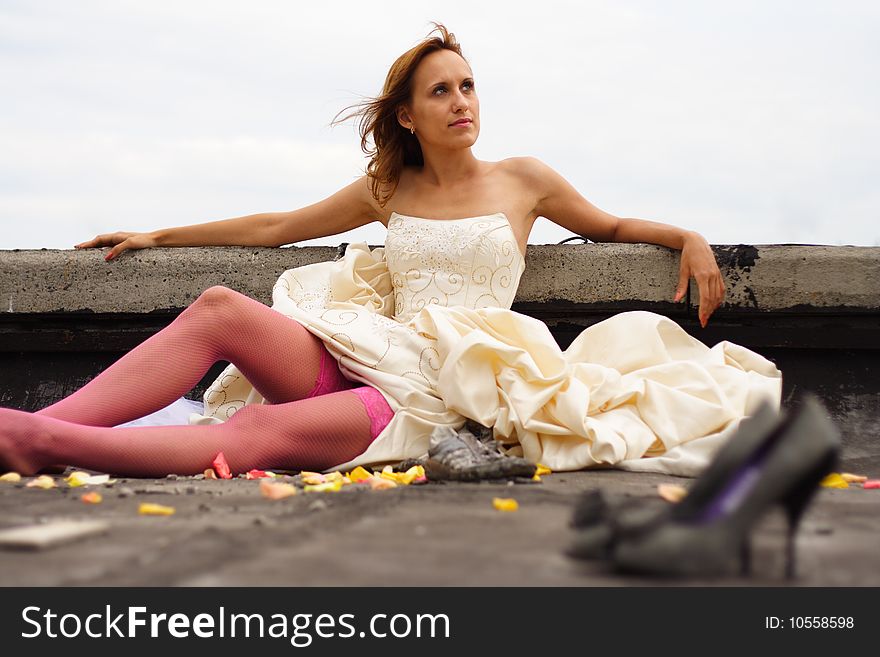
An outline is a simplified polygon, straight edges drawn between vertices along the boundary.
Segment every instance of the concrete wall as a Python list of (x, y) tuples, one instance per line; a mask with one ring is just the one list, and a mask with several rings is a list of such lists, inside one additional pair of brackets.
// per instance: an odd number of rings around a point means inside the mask
[[(92, 313), (141, 313), (185, 308), (207, 286), (222, 284), (269, 303), (272, 283), (283, 270), (337, 257), (337, 247), (244, 248), (234, 247), (201, 248), (151, 249), (128, 253), (107, 264), (98, 250), (24, 250), (0, 251), (0, 308), (7, 313), (87, 312)], [(873, 312), (880, 310), (880, 247), (791, 246), (714, 246), (728, 289), (727, 310), (789, 311), (797, 309)], [(669, 304), (678, 280), (678, 255), (674, 250), (648, 245), (602, 244), (568, 245), (529, 246), (526, 267), (515, 302), (523, 304), (545, 304), (559, 301), (586, 306), (610, 305), (621, 302), (639, 304)], [(693, 308), (699, 301), (697, 290), (692, 290), (685, 308)]]

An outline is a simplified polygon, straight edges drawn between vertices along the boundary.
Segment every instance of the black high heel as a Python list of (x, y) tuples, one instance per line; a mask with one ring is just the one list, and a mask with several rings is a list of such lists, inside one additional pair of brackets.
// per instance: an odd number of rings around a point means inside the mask
[(834, 469), (837, 461), (837, 453), (830, 454), (823, 462), (819, 463), (812, 474), (805, 477), (801, 485), (794, 489), (784, 498), (783, 503), (788, 521), (788, 529), (786, 539), (786, 566), (785, 575), (786, 579), (792, 579), (796, 576), (795, 549), (795, 537), (801, 519), (806, 509), (819, 489), (818, 484), (826, 475)]
[(687, 517), (712, 497), (731, 475), (765, 443), (775, 440), (780, 434), (785, 418), (768, 403), (764, 401), (753, 415), (744, 419), (737, 430), (717, 453), (706, 468), (690, 487), (684, 499), (673, 507), (665, 506), (661, 510), (640, 508), (631, 504), (615, 505), (608, 504), (599, 490), (588, 491), (577, 501), (570, 525), (577, 531), (574, 541), (566, 553), (571, 557), (584, 560), (600, 560), (610, 558), (615, 544), (624, 537), (637, 535), (649, 530), (654, 526), (677, 517)]
[(800, 520), (813, 497), (822, 478), (834, 467), (840, 448), (839, 434), (816, 398), (809, 396), (780, 427), (775, 439), (762, 442), (752, 455), (718, 485), (714, 487), (715, 493), (706, 497), (686, 513), (670, 514), (664, 521), (655, 523), (643, 531), (622, 537), (613, 547), (612, 562), (621, 571), (670, 576), (713, 575), (725, 572), (733, 561), (738, 560), (741, 571), (748, 572), (750, 565), (749, 535), (757, 522), (773, 505), (782, 504), (786, 511), (789, 523), (786, 545), (786, 578), (795, 576), (795, 539)]

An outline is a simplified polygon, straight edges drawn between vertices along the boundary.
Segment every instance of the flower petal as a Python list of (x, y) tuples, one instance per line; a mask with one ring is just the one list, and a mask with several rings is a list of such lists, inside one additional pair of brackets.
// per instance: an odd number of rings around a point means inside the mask
[(89, 485), (98, 485), (114, 483), (117, 481), (110, 478), (110, 474), (102, 474), (98, 475), (91, 475), (86, 482)]
[(660, 497), (669, 502), (674, 503), (680, 502), (687, 494), (687, 490), (685, 487), (675, 484), (659, 484), (657, 490)]
[(280, 482), (275, 482), (264, 480), (260, 482), (259, 488), (262, 496), (272, 500), (279, 500), (296, 494), (296, 488), (291, 484)]
[(47, 475), (42, 475), (27, 483), (25, 487), (34, 487), (44, 489), (50, 489), (56, 487), (56, 484), (53, 478)]
[(327, 482), (314, 485), (305, 485), (303, 490), (306, 492), (338, 492), (341, 488), (343, 484), (341, 480), (331, 482)]
[(838, 473), (829, 473), (819, 484), (824, 487), (843, 489), (849, 488), (849, 485), (845, 479)]
[(70, 487), (77, 487), (87, 485), (100, 485), (104, 484), (115, 483), (115, 480), (111, 480), (109, 474), (92, 475), (86, 472), (81, 471), (77, 471), (70, 474), (65, 480)]
[(357, 483), (369, 480), (373, 477), (372, 473), (371, 473), (361, 466), (357, 466), (356, 468), (347, 474), (347, 477), (353, 482)]
[(328, 480), (320, 473), (306, 471), (302, 471), (300, 474), (303, 484), (308, 485), (319, 485), (324, 483)]
[(166, 516), (174, 514), (175, 510), (173, 507), (150, 503), (143, 503), (139, 505), (138, 513), (142, 515), (157, 515)]
[(216, 455), (216, 458), (211, 462), (214, 469), (219, 478), (224, 479), (232, 479), (232, 475), (227, 461), (222, 451)]
[(367, 482), (372, 490), (384, 490), (398, 487), (397, 484), (393, 479), (386, 478), (381, 476), (375, 476), (370, 478)]
[(79, 471), (75, 471), (68, 476), (65, 480), (70, 487), (77, 487), (85, 485), (86, 480), (91, 476), (88, 472)]
[(518, 511), (518, 504), (516, 500), (512, 498), (497, 498), (493, 498), (493, 506), (496, 510), (508, 512)]

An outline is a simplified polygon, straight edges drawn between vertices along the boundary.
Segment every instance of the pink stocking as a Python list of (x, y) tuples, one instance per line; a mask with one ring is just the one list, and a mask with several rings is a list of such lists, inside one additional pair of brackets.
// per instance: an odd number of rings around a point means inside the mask
[(167, 327), (133, 349), (79, 390), (62, 400), (37, 412), (47, 417), (98, 427), (110, 427), (144, 416), (169, 404), (191, 390), (216, 361), (231, 360), (270, 404), (280, 404), (348, 388), (354, 386), (342, 374), (320, 340), (295, 321), (248, 297), (218, 285), (208, 289)]
[(63, 463), (94, 470), (132, 476), (158, 477), (169, 473), (196, 474), (207, 469), (218, 452), (223, 452), (234, 474), (256, 468), (272, 468), (321, 470), (349, 460), (362, 453), (391, 418), (392, 413), (381, 394), (368, 386), (285, 403), (247, 406), (235, 413), (229, 421), (215, 425), (97, 428), (10, 409), (0, 409), (0, 467), (30, 474), (49, 464)]

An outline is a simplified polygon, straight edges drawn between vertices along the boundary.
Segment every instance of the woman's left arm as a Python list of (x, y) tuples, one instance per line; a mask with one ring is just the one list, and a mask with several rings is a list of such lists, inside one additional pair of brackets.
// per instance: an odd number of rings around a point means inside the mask
[(534, 212), (575, 233), (597, 242), (651, 243), (681, 250), (679, 279), (674, 298), (675, 303), (684, 297), (689, 279), (693, 277), (697, 283), (700, 295), (699, 319), (702, 327), (706, 326), (710, 317), (723, 301), (725, 292), (724, 282), (710, 246), (700, 234), (670, 225), (641, 219), (616, 217), (594, 206), (556, 171), (534, 158), (521, 158), (522, 172), (526, 175), (530, 187), (536, 190), (536, 204)]

